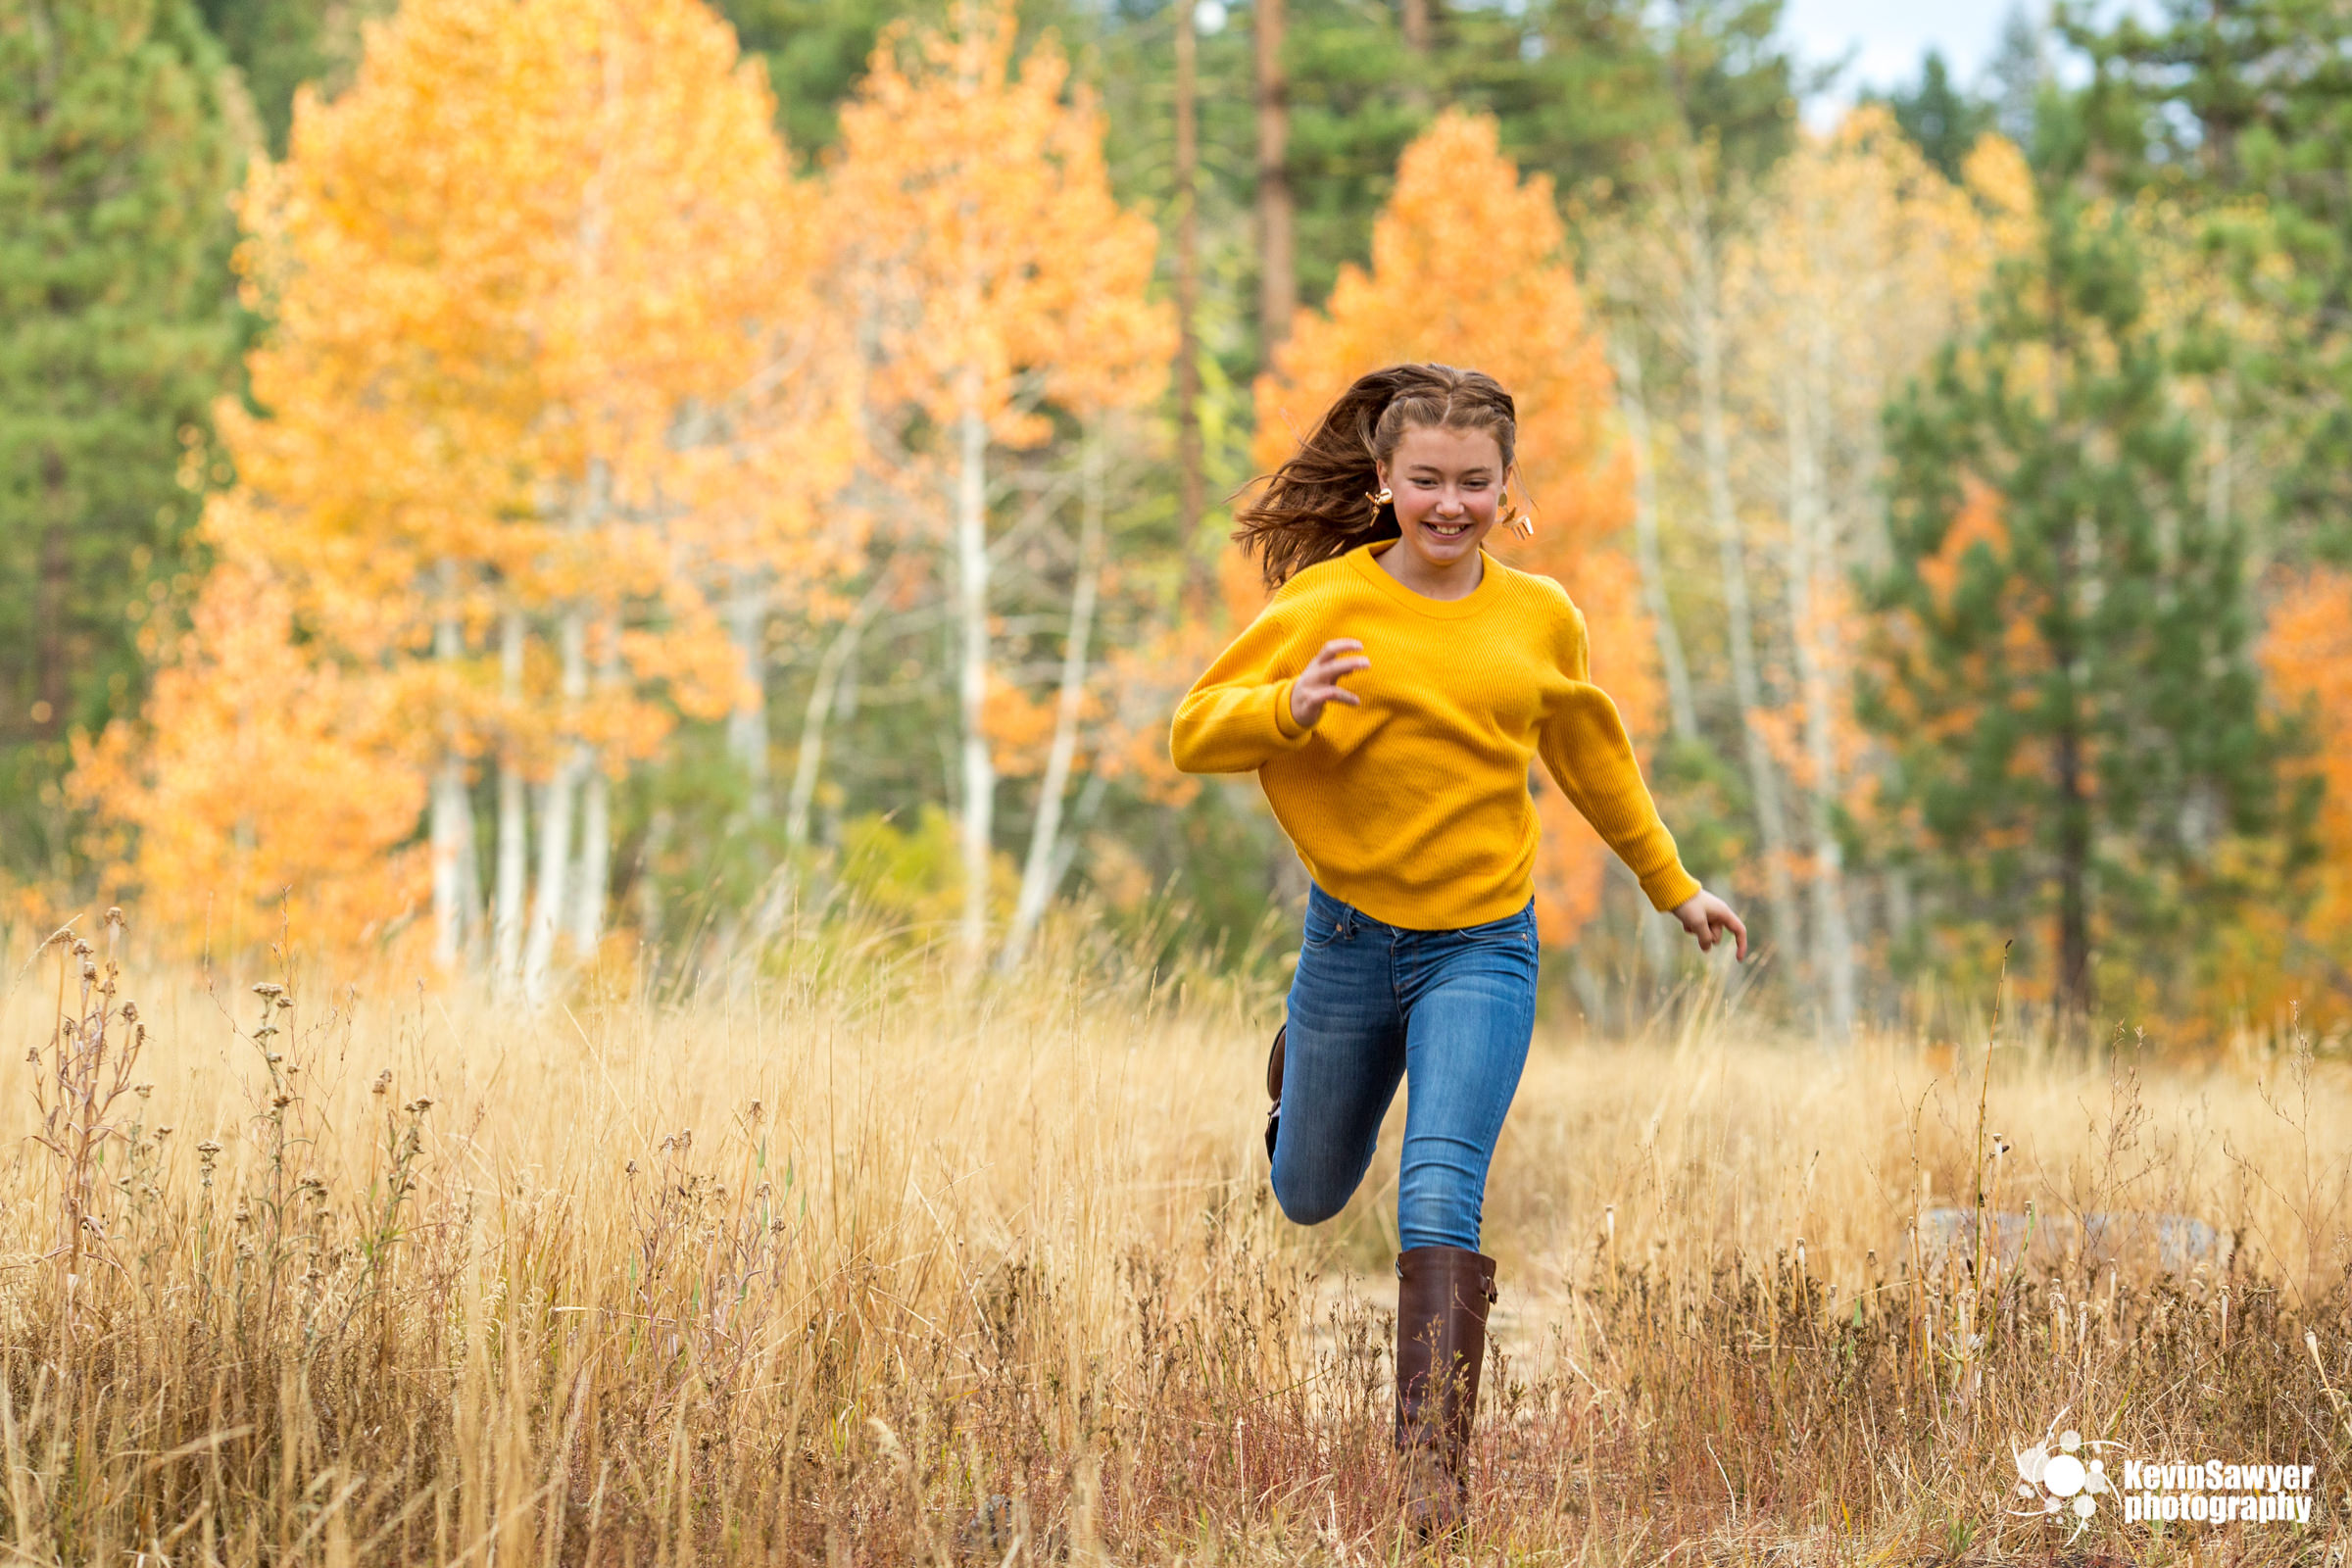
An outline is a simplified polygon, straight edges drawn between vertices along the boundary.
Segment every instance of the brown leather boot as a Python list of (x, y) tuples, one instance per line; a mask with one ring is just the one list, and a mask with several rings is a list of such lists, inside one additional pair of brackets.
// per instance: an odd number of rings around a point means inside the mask
[(1265, 1144), (1270, 1162), (1275, 1154), (1286, 1053), (1287, 1021), (1278, 1030), (1270, 1049), (1266, 1076), (1267, 1092), (1271, 1102), (1264, 1132)]
[(1396, 1335), (1397, 1391), (1396, 1440), (1401, 1461), (1405, 1511), (1425, 1538), (1458, 1528), (1467, 1502), (1466, 1454), (1473, 1427), (1484, 1357), (1488, 1312), (1496, 1298), (1494, 1260), (1478, 1252), (1449, 1247), (1427, 1247), (1405, 1250), (1396, 1261), (1399, 1284)]

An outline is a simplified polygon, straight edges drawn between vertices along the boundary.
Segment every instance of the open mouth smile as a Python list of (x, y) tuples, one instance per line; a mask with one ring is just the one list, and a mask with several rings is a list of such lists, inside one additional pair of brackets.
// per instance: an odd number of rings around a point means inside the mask
[(1468, 519), (1452, 523), (1444, 523), (1426, 519), (1421, 525), (1427, 533), (1441, 540), (1454, 540), (1470, 531), (1471, 524)]

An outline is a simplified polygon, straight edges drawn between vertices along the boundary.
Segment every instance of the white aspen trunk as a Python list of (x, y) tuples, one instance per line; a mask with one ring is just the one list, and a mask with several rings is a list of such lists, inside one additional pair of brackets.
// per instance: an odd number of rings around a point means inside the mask
[(451, 751), (444, 755), (432, 781), (430, 803), (430, 833), (433, 857), (433, 897), (436, 963), (445, 970), (457, 968), (463, 961), (469, 935), (468, 864), (473, 855), (472, 824), (463, 760)]
[[(583, 959), (594, 956), (603, 933), (611, 877), (612, 823), (611, 803), (612, 780), (601, 760), (591, 751), (582, 750), (581, 831), (578, 860), (570, 882), (572, 900), (571, 932), (575, 950)], [(618, 627), (609, 620), (603, 632), (598, 670), (598, 685), (609, 689), (618, 681)]]
[(594, 956), (601, 941), (611, 874), (611, 779), (603, 766), (590, 758), (582, 787), (580, 854), (572, 890), (574, 897), (572, 938), (576, 951), (583, 960)]
[[(587, 760), (585, 747), (575, 740), (567, 744), (563, 760), (541, 789), (538, 882), (523, 961), (523, 989), (526, 999), (536, 1004), (547, 996), (558, 935), (564, 923), (566, 873), (570, 857), (575, 793)], [(575, 712), (586, 688), (584, 612), (572, 606), (564, 612), (559, 627), (563, 702), (567, 718)]]
[(1826, 433), (1817, 415), (1814, 378), (1791, 372), (1788, 382), (1785, 423), (1788, 444), (1789, 499), (1788, 574), (1792, 642), (1804, 712), (1805, 741), (1810, 773), (1807, 807), (1816, 863), (1811, 889), (1814, 975), (1822, 991), (1823, 1026), (1833, 1045), (1850, 1040), (1855, 1015), (1856, 976), (1840, 845), (1836, 833), (1835, 807), (1842, 792), (1835, 742), (1833, 678), (1819, 639), (1824, 635), (1813, 586), (1825, 561), (1826, 497), (1820, 443)]
[(1622, 411), (1635, 466), (1637, 554), (1644, 601), (1652, 619), (1669, 695), (1671, 727), (1678, 742), (1692, 743), (1699, 739), (1698, 721), (1687, 659), (1667, 595), (1659, 532), (1659, 514), (1651, 430), (1640, 355), (1621, 339), (1612, 342)]
[(769, 594), (763, 571), (745, 569), (734, 573), (727, 602), (726, 616), (745, 693), (729, 715), (726, 734), (729, 753), (743, 769), (747, 783), (748, 813), (754, 821), (765, 821), (771, 810), (766, 693)]
[(1109, 780), (1106, 774), (1099, 770), (1090, 773), (1069, 813), (1070, 830), (1062, 835), (1048, 875), (1048, 888), (1057, 888), (1067, 875), (1074, 860), (1084, 830), (1093, 822), (1107, 792)]
[(984, 724), (990, 651), (988, 619), (989, 570), (985, 532), (985, 421), (978, 407), (977, 370), (966, 370), (965, 408), (959, 422), (959, 464), (955, 523), (958, 565), (958, 617), (960, 636), (961, 780), (963, 788), (962, 858), (965, 885), (958, 946), (966, 965), (977, 966), (986, 952), (995, 773)]
[[(469, 934), (470, 900), (468, 896), (473, 846), (471, 814), (466, 787), (466, 766), (456, 747), (455, 720), (445, 719), (444, 750), (431, 785), (429, 828), (433, 858), (432, 878), (436, 963), (445, 970), (456, 968), (463, 960)], [(463, 638), (454, 611), (455, 569), (449, 562), (440, 564), (441, 611), (435, 624), (435, 660), (447, 674), (463, 656)]]
[[(498, 810), (493, 930), (494, 973), (501, 990), (513, 988), (519, 980), (527, 859), (526, 787), (512, 736), (502, 748), (498, 764)], [(510, 607), (501, 623), (502, 689), (511, 713), (520, 706), (525, 632), (520, 612)]]
[(1061, 672), (1054, 731), (1044, 775), (1015, 911), (1000, 958), (1000, 968), (1008, 972), (1018, 964), (1058, 884), (1056, 853), (1064, 797), (1074, 758), (1079, 716), (1090, 663), (1089, 648), (1102, 555), (1103, 508), (1100, 443), (1091, 423), (1082, 437), (1081, 532), (1076, 579)]
[(820, 776), (827, 727), (837, 710), (855, 706), (855, 681), (850, 682), (845, 700), (843, 680), (855, 658), (865, 626), (884, 601), (891, 572), (884, 570), (876, 578), (827, 647), (820, 660), (804, 717), (786, 815), (787, 846), (797, 851), (808, 844), (814, 799)]
[(1692, 274), (1690, 329), (1698, 386), (1702, 459), (1710, 517), (1717, 541), (1730, 654), (1745, 761), (1765, 857), (1767, 899), (1778, 945), (1788, 952), (1801, 952), (1801, 929), (1788, 858), (1788, 844), (1777, 774), (1761, 725), (1755, 720), (1763, 702), (1745, 568), (1743, 540), (1731, 487), (1729, 444), (1724, 404), (1724, 325), (1714, 240), (1705, 227), (1694, 190), (1686, 214)]

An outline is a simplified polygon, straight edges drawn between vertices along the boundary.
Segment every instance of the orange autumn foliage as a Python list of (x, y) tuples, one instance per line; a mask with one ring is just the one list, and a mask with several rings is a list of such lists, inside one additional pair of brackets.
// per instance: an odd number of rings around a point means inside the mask
[(985, 417), (990, 441), (1016, 448), (1036, 446), (1052, 432), (1036, 395), (1073, 413), (1138, 405), (1158, 393), (1174, 344), (1172, 316), (1149, 295), (1157, 236), (1148, 217), (1117, 205), (1103, 159), (1103, 115), (1089, 91), (1069, 88), (1067, 61), (1048, 38), (1014, 62), (1016, 22), (1009, 5), (959, 0), (948, 30), (886, 29), (857, 95), (841, 109), (842, 147), (827, 183), (837, 260), (872, 322), (877, 350), (866, 394), (873, 408), (912, 407), (946, 429), (971, 406)]
[[(679, 421), (688, 407), (731, 431), (778, 351), (772, 322), (807, 316), (818, 247), (811, 201), (791, 178), (759, 65), (738, 60), (732, 29), (695, 0), (415, 0), (371, 38), (357, 83), (330, 104), (304, 99), (285, 164), (258, 168), (246, 199), (248, 299), (275, 321), (249, 364), (256, 398), (272, 416), (225, 421), (242, 484), (208, 525), (223, 550), (272, 561), (322, 633), (430, 690), (413, 692), (426, 730), (469, 688), (414, 666), (437, 615), (456, 613), (474, 642), (500, 610), (590, 605), (602, 620), (635, 622), (613, 648), (644, 691), (610, 727), (641, 756), (667, 730), (667, 706), (720, 712), (734, 700), (733, 670), (693, 564), (737, 552), (746, 529), (808, 534), (847, 435), (847, 413), (803, 434), (791, 458), (814, 478), (790, 486), (734, 481), (760, 444), (740, 444), (715, 466)], [(477, 699), (467, 720), (544, 750), (556, 704), (495, 709)], [(442, 566), (457, 568), (448, 593), (430, 580)]]
[(2323, 1028), (2343, 1023), (2352, 1010), (2352, 573), (2317, 566), (2286, 588), (2273, 608), (2258, 655), (2268, 683), (2282, 707), (2301, 714), (2310, 726), (2308, 750), (2298, 767), (2323, 790), (2314, 825), (2319, 853), (2297, 919), (2286, 918), (2287, 899), (2278, 900), (2258, 954), (2241, 954), (2230, 1000), (2248, 1009), (2258, 1023), (2277, 1023), (2290, 1002), (2300, 1004), (2305, 1021)]
[[(357, 81), (331, 103), (304, 95), (284, 163), (257, 162), (242, 201), (245, 301), (270, 324), (247, 362), (256, 415), (231, 404), (219, 420), (239, 483), (209, 506), (201, 533), (220, 564), (191, 633), (172, 653), (143, 750), (124, 731), (94, 753), (80, 794), (128, 838), (129, 875), (173, 907), (201, 907), (201, 889), (295, 880), (343, 941), (403, 910), (414, 892), (403, 858), (370, 863), (416, 834), (422, 774), (446, 752), (470, 760), (494, 750), (539, 777), (573, 744), (612, 767), (654, 754), (682, 712), (714, 717), (737, 700), (739, 666), (709, 601), (714, 578), (748, 561), (798, 561), (808, 587), (839, 570), (823, 503), (847, 470), (852, 431), (834, 318), (813, 308), (822, 250), (814, 201), (791, 175), (760, 67), (739, 58), (732, 29), (697, 0), (413, 0), (369, 37)], [(216, 761), (280, 755), (287, 735), (303, 735), (341, 809), (282, 808), (289, 770)], [(501, 690), (494, 629), (509, 615), (525, 629), (516, 686)], [(549, 634), (564, 621), (578, 629), (566, 661)], [(248, 694), (281, 686), (297, 716)], [(259, 643), (233, 605), (277, 629)]]
[(424, 798), (423, 774), (400, 761), (382, 688), (294, 641), (291, 594), (261, 572), (232, 561), (208, 576), (186, 631), (156, 677), (143, 727), (116, 725), (95, 744), (80, 745), (70, 786), (81, 804), (98, 808), (119, 833), (136, 834), (136, 856), (108, 855), (110, 896), (134, 883), (145, 888), (147, 920), (160, 923), (167, 940), (192, 951), (205, 944), (230, 953), (292, 928), (306, 944), (345, 952), (377, 937), (420, 898), (426, 868), (419, 848), (408, 844)]
[[(1612, 385), (1601, 339), (1567, 258), (1566, 237), (1547, 177), (1521, 179), (1491, 119), (1448, 110), (1406, 149), (1393, 193), (1374, 225), (1371, 270), (1344, 268), (1323, 313), (1303, 317), (1255, 389), (1255, 462), (1268, 469), (1289, 456), (1297, 438), (1356, 375), (1402, 361), (1434, 361), (1486, 370), (1513, 392), (1518, 411), (1518, 499), (1536, 504), (1536, 535), (1525, 543), (1498, 529), (1489, 547), (1518, 566), (1558, 578), (1589, 619), (1593, 679), (1613, 696), (1640, 745), (1654, 733), (1662, 695), (1635, 566), (1613, 539), (1633, 512), (1631, 466), (1606, 439)], [(1538, 912), (1545, 942), (1566, 943), (1596, 912), (1608, 851), (1548, 780), (1538, 796), (1544, 833), (1538, 868)]]

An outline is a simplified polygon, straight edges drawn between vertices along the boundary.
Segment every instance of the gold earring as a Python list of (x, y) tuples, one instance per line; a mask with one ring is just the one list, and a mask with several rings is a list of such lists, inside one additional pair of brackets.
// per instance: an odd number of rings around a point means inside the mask
[(1366, 498), (1371, 504), (1376, 515), (1380, 508), (1394, 503), (1393, 491), (1385, 485), (1376, 493), (1366, 493)]

